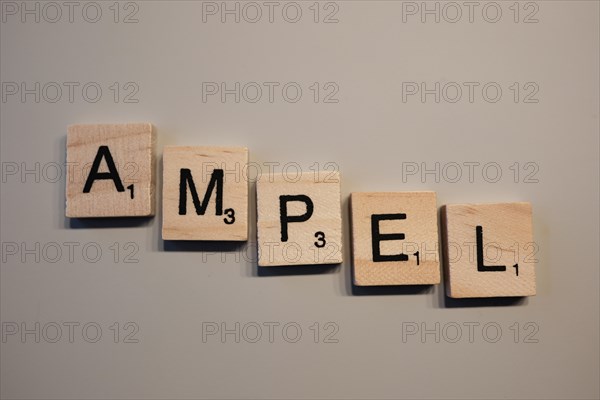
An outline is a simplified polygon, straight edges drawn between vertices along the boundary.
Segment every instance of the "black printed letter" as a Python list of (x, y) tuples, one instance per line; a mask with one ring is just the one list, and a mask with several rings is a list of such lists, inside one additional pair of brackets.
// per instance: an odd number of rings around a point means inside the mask
[(391, 255), (381, 255), (380, 250), (380, 242), (384, 240), (404, 240), (405, 236), (404, 233), (385, 234), (381, 234), (379, 230), (379, 222), (385, 220), (399, 220), (406, 219), (406, 214), (401, 213), (397, 214), (377, 214), (371, 215), (372, 248), (373, 260), (375, 262), (398, 261), (408, 261), (408, 255), (403, 253)]
[(215, 189), (216, 185), (216, 215), (223, 215), (223, 169), (214, 169), (202, 202), (200, 202), (196, 188), (192, 177), (191, 170), (182, 168), (180, 171), (179, 215), (186, 215), (187, 211), (187, 187), (189, 186), (192, 199), (197, 215), (204, 215), (206, 210), (212, 193)]
[[(280, 213), (281, 235), (281, 242), (287, 242), (288, 238), (288, 223), (295, 222), (303, 222), (308, 220), (312, 216), (314, 207), (312, 200), (308, 196), (304, 195), (283, 195), (279, 197), (280, 203)], [(297, 201), (304, 202), (306, 206), (306, 211), (304, 214), (296, 216), (288, 216), (287, 211), (287, 203), (291, 201)]]
[(493, 272), (502, 271), (506, 271), (506, 266), (502, 265), (503, 266), (485, 266), (484, 263), (483, 235), (482, 230), (482, 226), (476, 226), (476, 236), (477, 258), (477, 268), (479, 272), (486, 272), (490, 271)]
[[(102, 180), (109, 179), (113, 180), (117, 191), (121, 193), (125, 191), (114, 162), (108, 146), (100, 146), (97, 153), (84, 187), (83, 193), (89, 193), (95, 180)], [(109, 172), (98, 172), (102, 158), (105, 158)]]

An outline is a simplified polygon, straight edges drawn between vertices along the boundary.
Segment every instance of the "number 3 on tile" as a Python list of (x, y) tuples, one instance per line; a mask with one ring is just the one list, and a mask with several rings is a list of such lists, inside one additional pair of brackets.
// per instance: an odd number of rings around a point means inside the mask
[(314, 236), (318, 239), (317, 240), (314, 244), (316, 248), (322, 248), (326, 245), (325, 234), (325, 233), (321, 231), (317, 231)]
[(230, 225), (234, 223), (235, 221), (235, 212), (233, 208), (228, 208), (224, 210), (224, 212), (227, 217), (223, 219), (225, 223), (225, 224)]

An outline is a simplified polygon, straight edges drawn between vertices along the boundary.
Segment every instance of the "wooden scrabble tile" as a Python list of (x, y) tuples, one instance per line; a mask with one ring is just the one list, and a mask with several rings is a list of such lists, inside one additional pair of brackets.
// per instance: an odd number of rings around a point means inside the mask
[(205, 147), (167, 146), (163, 152), (163, 215), (162, 238), (166, 240), (236, 241), (246, 241), (248, 237), (248, 182), (244, 173), (248, 160), (248, 149), (240, 147)]
[(532, 223), (532, 211), (530, 203), (499, 203), (495, 204), (445, 205), (442, 210), (442, 225), (444, 244), (446, 289), (448, 296), (455, 298), (527, 296), (535, 295), (536, 291), (534, 260), (535, 246), (533, 242)]
[(440, 280), (440, 271), (438, 251), (438, 231), (436, 197), (435, 192), (399, 192), (395, 193), (351, 193), (352, 248), (354, 275), (354, 283), (358, 286), (401, 285), (415, 285), (438, 284)]
[(71, 218), (102, 217), (151, 216), (155, 214), (155, 137), (151, 123), (132, 123), (125, 124), (72, 125), (68, 128), (67, 143), (66, 216)]
[(338, 173), (326, 172), (315, 173), (311, 171), (302, 173), (298, 180), (294, 177), (289, 177), (283, 174), (264, 176), (257, 182), (257, 224), (258, 246), (258, 266), (272, 266), (328, 264), (342, 263), (341, 201), (340, 186), (340, 178)]

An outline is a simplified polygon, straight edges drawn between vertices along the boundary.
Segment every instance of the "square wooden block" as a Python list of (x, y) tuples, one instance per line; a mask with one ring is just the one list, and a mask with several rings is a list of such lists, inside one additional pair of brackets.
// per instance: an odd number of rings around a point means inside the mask
[(351, 215), (353, 252), (354, 283), (358, 286), (417, 285), (436, 284), (440, 283), (440, 270), (438, 250), (438, 232), (436, 194), (432, 192), (399, 192), (395, 193), (351, 193)]
[(245, 175), (248, 161), (248, 149), (241, 147), (207, 147), (167, 146), (163, 152), (163, 215), (162, 238), (166, 240), (231, 241), (246, 241), (248, 237), (248, 182)]
[(447, 295), (454, 298), (531, 296), (536, 294), (534, 258), (537, 247), (533, 241), (532, 222), (532, 209), (530, 203), (516, 203), (479, 204), (465, 205), (445, 205), (442, 210), (442, 219), (443, 225), (446, 287)]
[(126, 124), (73, 125), (68, 127), (67, 146), (66, 216), (71, 218), (102, 217), (151, 216), (155, 213), (155, 137), (151, 123), (132, 123)]
[(337, 264), (342, 262), (342, 246), (340, 176), (337, 172), (321, 172), (317, 173), (304, 171), (299, 178), (282, 174), (263, 176), (257, 183), (257, 213), (258, 265), (263, 267), (272, 266), (328, 264)]

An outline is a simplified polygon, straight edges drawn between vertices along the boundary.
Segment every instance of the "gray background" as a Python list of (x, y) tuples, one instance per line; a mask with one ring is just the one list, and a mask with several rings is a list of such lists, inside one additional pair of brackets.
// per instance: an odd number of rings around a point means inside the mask
[[(595, 1), (540, 1), (520, 6), (519, 23), (514, 22), (513, 2), (499, 2), (503, 17), (493, 24), (480, 14), (487, 2), (479, 2), (471, 23), (465, 13), (456, 24), (443, 20), (455, 17), (449, 8), (437, 24), (431, 15), (423, 24), (418, 16), (403, 15), (403, 2), (337, 1), (336, 24), (321, 21), (335, 6), (321, 4), (318, 24), (313, 21), (312, 2), (298, 2), (304, 14), (297, 24), (283, 20), (280, 2), (271, 24), (266, 14), (256, 23), (209, 16), (203, 23), (202, 2), (147, 1), (137, 3), (136, 24), (121, 21), (135, 7), (122, 2), (117, 24), (110, 3), (98, 2), (104, 14), (96, 24), (82, 19), (83, 2), (76, 8), (73, 23), (65, 15), (55, 23), (6, 15), (1, 25), (1, 82), (80, 83), (71, 104), (66, 93), (52, 104), (50, 90), (36, 104), (34, 96), (8, 96), (1, 104), (1, 154), (4, 173), (0, 200), (3, 255), (1, 274), (1, 319), (4, 325), (32, 329), (38, 321), (42, 337), (7, 335), (1, 346), (1, 395), (5, 398), (599, 398), (599, 129), (599, 3)], [(251, 248), (201, 244), (164, 244), (160, 239), (160, 210), (154, 219), (138, 221), (67, 221), (64, 216), (64, 175), (56, 180), (56, 165), (64, 165), (66, 126), (73, 123), (151, 121), (157, 128), (159, 157), (164, 145), (245, 145), (266, 175), (268, 162), (297, 163), (305, 169), (333, 161), (341, 170), (346, 261), (340, 266), (314, 275), (303, 269), (282, 271), (280, 276), (259, 276)], [(516, 302), (446, 301), (441, 286), (423, 290), (381, 290), (354, 296), (351, 286), (347, 197), (352, 191), (435, 190), (439, 204), (530, 200), (534, 210), (534, 239), (538, 245), (537, 296)], [(260, 102), (202, 99), (202, 82), (280, 82), (295, 82), (303, 88), (302, 100), (289, 104), (278, 91), (271, 104), (264, 93)], [(403, 100), (403, 82), (458, 82), (498, 83), (504, 93), (495, 104), (483, 98), (479, 89), (470, 103), (466, 91), (458, 102), (416, 96)], [(465, 174), (454, 184), (451, 174), (401, 177), (406, 162), (432, 167), (480, 162), (472, 183)], [(248, 328), (237, 344), (234, 335), (201, 337), (207, 322)], [(337, 103), (313, 102), (312, 82), (337, 84)], [(409, 322), (432, 330), (439, 322), (439, 344), (433, 334), (401, 337)], [(102, 96), (95, 104), (82, 97), (81, 87), (91, 81), (103, 88)], [(303, 329), (297, 343), (287, 342), (280, 329), (292, 321)], [(498, 163), (503, 175), (495, 184), (480, 172), (485, 163)], [(38, 263), (34, 255), (6, 254), (11, 242), (20, 249), (40, 247)], [(538, 86), (537, 103), (524, 103), (524, 85), (531, 82)], [(101, 259), (93, 264), (81, 254), (83, 246), (102, 249)], [(123, 102), (128, 81), (138, 86), (137, 103)], [(537, 163), (536, 182), (525, 183), (527, 162)], [(94, 329), (81, 333), (86, 322), (102, 327), (102, 336), (93, 344)], [(503, 330), (496, 343), (494, 328), (485, 337), (481, 328), (488, 323)], [(258, 343), (248, 342), (254, 335), (252, 322), (264, 327)], [(268, 339), (267, 322), (279, 323), (272, 344)], [(125, 343), (124, 335), (137, 325), (136, 343)], [(516, 103), (509, 86), (518, 81), (522, 92)], [(254, 195), (251, 199), (251, 237), (255, 240)], [(337, 326), (336, 343), (325, 343), (325, 335)], [(126, 263), (125, 255), (137, 246), (136, 263)], [(69, 241), (78, 243), (71, 261), (65, 246)], [(479, 323), (471, 343), (466, 323)], [(537, 23), (522, 22), (537, 6)], [(121, 89), (117, 102), (109, 86), (118, 81)], [(65, 323), (77, 323), (72, 344)], [(54, 344), (55, 326), (62, 326), (62, 337)], [(310, 327), (319, 322), (318, 344)], [(510, 166), (519, 163), (517, 184)], [(113, 336), (115, 321), (119, 323), (118, 344)], [(463, 335), (453, 344), (457, 324)], [(19, 174), (38, 165), (39, 173)], [(64, 249), (57, 257), (52, 242)], [(515, 344), (515, 322), (520, 334)], [(20, 172), (7, 174), (16, 165)]]

